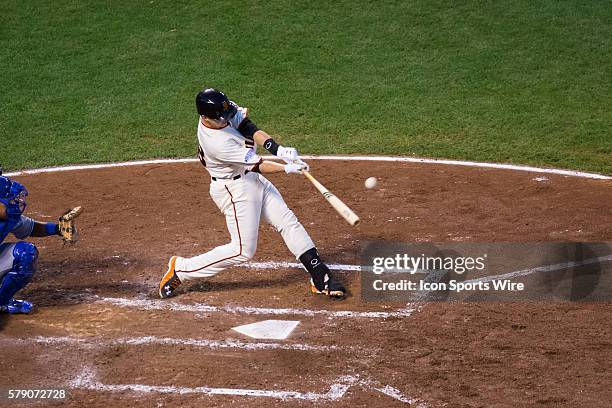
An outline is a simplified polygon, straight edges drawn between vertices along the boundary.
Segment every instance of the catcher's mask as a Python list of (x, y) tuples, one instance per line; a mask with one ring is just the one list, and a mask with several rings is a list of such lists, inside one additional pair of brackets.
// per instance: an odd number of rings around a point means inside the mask
[(212, 88), (208, 88), (198, 93), (196, 97), (196, 106), (198, 114), (207, 118), (222, 122), (227, 122), (236, 114), (237, 110), (236, 105), (229, 100), (224, 93)]
[(0, 201), (6, 206), (7, 214), (10, 216), (20, 215), (25, 211), (26, 205), (26, 199), (28, 192), (26, 188), (20, 182), (13, 181), (6, 177), (0, 175)]

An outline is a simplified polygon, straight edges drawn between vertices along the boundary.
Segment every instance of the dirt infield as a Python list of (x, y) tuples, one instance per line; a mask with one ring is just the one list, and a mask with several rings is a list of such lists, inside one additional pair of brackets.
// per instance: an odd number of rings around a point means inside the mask
[[(75, 204), (83, 205), (81, 243), (66, 248), (56, 239), (35, 240), (41, 252), (38, 275), (20, 296), (36, 302), (37, 312), (28, 316), (0, 317), (0, 346), (3, 351), (0, 388), (70, 388), (70, 398), (60, 404), (73, 407), (158, 406), (184, 407), (221, 406), (324, 406), (347, 407), (398, 406), (445, 407), (539, 406), (604, 407), (612, 400), (612, 304), (567, 302), (382, 304), (361, 302), (358, 272), (340, 273), (351, 293), (344, 302), (310, 296), (304, 271), (294, 268), (235, 268), (181, 290), (178, 297), (165, 301), (157, 300), (156, 287), (170, 255), (195, 255), (229, 240), (223, 218), (208, 196), (209, 178), (199, 164), (187, 163), (49, 173), (16, 177), (30, 189), (28, 216), (48, 221)], [(536, 173), (412, 163), (344, 162), (313, 161), (313, 174), (360, 215), (363, 223), (353, 229), (345, 223), (303, 177), (269, 176), (311, 234), (327, 262), (358, 264), (361, 243), (374, 239), (405, 241), (612, 241), (612, 181), (548, 175), (540, 179)], [(230, 330), (235, 326), (273, 318), (301, 321), (298, 327), (286, 341), (255, 341)], [(256, 261), (295, 261), (273, 228), (262, 224)], [(379, 188), (365, 191), (362, 181), (373, 174), (379, 178)], [(0, 400), (0, 406), (16, 406), (12, 402)]]

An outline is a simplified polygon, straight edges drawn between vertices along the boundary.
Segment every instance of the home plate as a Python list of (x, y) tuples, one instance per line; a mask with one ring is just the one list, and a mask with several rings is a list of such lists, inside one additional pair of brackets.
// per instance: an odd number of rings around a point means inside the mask
[(233, 330), (255, 339), (270, 339), (281, 340), (286, 339), (297, 326), (300, 321), (278, 320), (267, 320), (259, 322), (235, 327), (231, 330)]

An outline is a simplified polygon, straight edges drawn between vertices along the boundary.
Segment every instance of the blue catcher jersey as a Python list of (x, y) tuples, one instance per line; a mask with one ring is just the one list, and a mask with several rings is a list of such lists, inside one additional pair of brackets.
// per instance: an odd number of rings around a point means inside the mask
[(26, 207), (25, 198), (27, 195), (27, 190), (23, 185), (4, 176), (0, 176), (0, 203), (5, 207), (6, 219), (0, 219), (0, 243), (2, 243), (8, 234), (12, 232), (18, 239), (22, 239), (30, 235), (34, 226), (34, 221), (31, 219), (22, 215)]
[(0, 220), (0, 244), (2, 243), (9, 233), (13, 233), (17, 239), (23, 239), (31, 235), (34, 225), (34, 220), (28, 217), (22, 215), (16, 218), (11, 217), (7, 220)]

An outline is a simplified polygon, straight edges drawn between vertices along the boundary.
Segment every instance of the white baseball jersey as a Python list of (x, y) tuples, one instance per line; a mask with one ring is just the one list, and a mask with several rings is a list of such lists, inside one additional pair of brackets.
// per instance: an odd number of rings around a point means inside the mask
[(238, 175), (244, 175), (245, 171), (250, 169), (262, 160), (256, 151), (257, 147), (253, 140), (245, 137), (237, 130), (240, 125), (248, 116), (248, 109), (237, 106), (237, 112), (229, 122), (227, 126), (221, 129), (214, 129), (206, 127), (199, 119), (197, 133), (199, 145), (199, 154), (200, 160), (205, 166), (212, 177), (223, 179), (228, 179)]
[(287, 247), (297, 259), (315, 245), (304, 228), (284, 201), (280, 193), (273, 184), (262, 175), (256, 172), (245, 173), (262, 160), (256, 152), (256, 147), (253, 140), (242, 135), (237, 129), (247, 116), (247, 109), (237, 107), (237, 113), (226, 127), (221, 129), (209, 129), (199, 121), (197, 131), (200, 159), (215, 180), (211, 180), (210, 189), (211, 197), (226, 219), (226, 224), (231, 237), (230, 243), (219, 246), (203, 254), (190, 258), (178, 257), (175, 264), (175, 271), (181, 281), (211, 276), (231, 266), (247, 261), (253, 257), (256, 251), (260, 221), (262, 217), (271, 224), (280, 232)]

